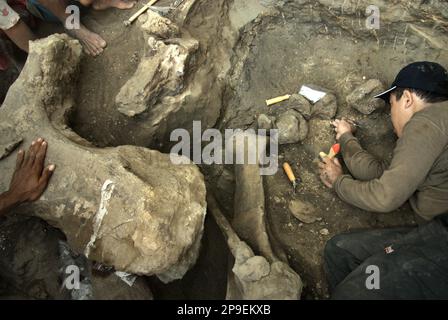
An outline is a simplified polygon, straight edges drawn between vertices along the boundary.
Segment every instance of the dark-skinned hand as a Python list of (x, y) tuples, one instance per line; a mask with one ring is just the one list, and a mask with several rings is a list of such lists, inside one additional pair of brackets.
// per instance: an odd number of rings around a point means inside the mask
[(44, 166), (47, 148), (47, 143), (44, 139), (40, 138), (32, 142), (32, 143), (27, 153), (22, 150), (18, 152), (16, 163), (16, 168), (11, 181), (8, 193), (11, 198), (18, 203), (20, 203), (38, 200), (45, 190), (52, 175), (55, 169), (55, 165)]
[(323, 159), (323, 162), (319, 163), (319, 167), (320, 177), (323, 183), (329, 188), (333, 188), (333, 185), (338, 178), (339, 177), (343, 175), (343, 170), (341, 165), (338, 159), (336, 158), (331, 159), (327, 157)]

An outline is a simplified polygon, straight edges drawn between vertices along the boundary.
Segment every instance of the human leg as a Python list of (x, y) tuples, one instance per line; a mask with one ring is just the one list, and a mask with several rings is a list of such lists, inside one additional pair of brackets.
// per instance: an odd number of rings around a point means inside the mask
[[(97, 34), (91, 31), (82, 24), (81, 23), (79, 29), (72, 29), (70, 30), (66, 29), (67, 33), (79, 40), (83, 46), (86, 53), (93, 56), (96, 56), (102, 53), (107, 44), (103, 38)], [(38, 6), (42, 12), (48, 11), (54, 16), (65, 26), (65, 21), (71, 15), (68, 13), (66, 13), (66, 9), (69, 4), (69, 0), (30, 0)]]
[(337, 235), (328, 241), (324, 250), (324, 266), (331, 291), (340, 283), (365, 260), (371, 256), (379, 252), (384, 252), (384, 248), (388, 246), (402, 237), (412, 229), (409, 228), (385, 229), (360, 231)]
[[(378, 252), (365, 260), (340, 283), (335, 288), (332, 295), (332, 299), (448, 299), (448, 216), (433, 220), (429, 223), (412, 230), (391, 243), (388, 251)], [(367, 284), (373, 268), (377, 270), (378, 288), (371, 288)]]

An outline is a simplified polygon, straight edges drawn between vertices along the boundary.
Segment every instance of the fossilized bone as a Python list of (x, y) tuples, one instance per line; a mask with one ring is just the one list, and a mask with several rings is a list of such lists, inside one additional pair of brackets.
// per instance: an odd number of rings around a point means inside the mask
[(45, 193), (37, 202), (18, 207), (17, 212), (31, 212), (64, 232), (72, 248), (79, 253), (85, 253), (90, 259), (114, 266), (117, 270), (146, 275), (156, 274), (165, 281), (181, 278), (195, 261), (198, 254), (206, 210), (205, 187), (202, 175), (195, 165), (173, 165), (168, 156), (148, 149), (128, 146), (103, 149), (92, 148), (68, 128), (66, 122), (72, 106), (81, 47), (79, 43), (64, 35), (54, 35), (48, 38), (31, 43), (29, 57), (22, 74), (10, 89), (0, 112), (0, 146), (4, 146), (1, 162), (0, 192), (6, 191), (15, 167), (16, 145), (22, 141), (27, 145), (35, 138), (42, 137), (48, 141), (47, 160), (56, 165), (56, 170)]
[(228, 284), (227, 299), (245, 299), (249, 300), (270, 299), (277, 299), (281, 300), (290, 299), (299, 299), (302, 291), (302, 282), (299, 276), (285, 263), (278, 260), (274, 262), (270, 262), (264, 257), (259, 255), (255, 255), (251, 248), (244, 242), (242, 242), (228, 221), (222, 213), (217, 202), (212, 194), (208, 193), (207, 198), (210, 211), (226, 239), (230, 250), (235, 260), (232, 270), (228, 277)]
[[(232, 139), (226, 145), (226, 149), (234, 147), (234, 154), (241, 153), (246, 161), (242, 164), (235, 164), (234, 168), (235, 172), (235, 210), (231, 224), (239, 236), (251, 246), (256, 253), (262, 255), (271, 262), (279, 260), (287, 262), (286, 256), (281, 248), (275, 244), (275, 240), (269, 233), (268, 225), (265, 210), (265, 197), (263, 183), (263, 178), (260, 172), (260, 163), (261, 155), (266, 154), (267, 140), (268, 137), (245, 132), (236, 132)], [(250, 154), (254, 152), (258, 155), (254, 159), (250, 164)], [(257, 146), (256, 149), (251, 150), (250, 146)]]
[[(226, 142), (226, 152), (233, 148), (233, 155), (240, 153), (245, 164), (235, 164), (236, 183), (235, 200), (235, 211), (231, 225), (223, 215), (214, 197), (208, 192), (207, 200), (210, 210), (226, 238), (229, 247), (235, 261), (232, 271), (228, 273), (227, 299), (300, 299), (302, 284), (300, 276), (291, 269), (283, 252), (277, 247), (273, 248), (273, 238), (269, 238), (265, 212), (265, 204), (263, 183), (259, 165), (260, 155), (265, 154), (266, 144), (266, 137), (254, 135), (250, 133), (236, 132), (232, 139)], [(250, 153), (256, 154), (252, 165)], [(256, 146), (256, 148), (249, 148), (249, 146)]]

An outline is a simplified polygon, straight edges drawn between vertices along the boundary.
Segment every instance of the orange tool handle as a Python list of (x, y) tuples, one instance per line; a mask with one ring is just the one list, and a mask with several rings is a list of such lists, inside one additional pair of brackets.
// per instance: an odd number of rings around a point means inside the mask
[(331, 159), (335, 158), (337, 154), (338, 155), (340, 151), (340, 148), (341, 150), (340, 144), (337, 144), (333, 145), (329, 152), (328, 157)]
[(288, 177), (288, 178), (291, 182), (295, 182), (296, 180), (295, 176), (292, 170), (292, 169), (288, 163), (284, 163), (283, 166), (283, 168), (285, 172)]

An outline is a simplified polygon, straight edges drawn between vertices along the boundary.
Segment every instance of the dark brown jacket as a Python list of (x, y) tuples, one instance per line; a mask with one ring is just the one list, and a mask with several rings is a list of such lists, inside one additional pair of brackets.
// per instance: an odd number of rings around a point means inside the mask
[(405, 126), (402, 137), (398, 141), (390, 164), (376, 159), (362, 148), (358, 140), (349, 132), (340, 137), (343, 158), (352, 175), (345, 175), (338, 178), (334, 185), (335, 190), (341, 199), (353, 205), (368, 211), (381, 212), (389, 212), (398, 208), (409, 199), (413, 210), (423, 218), (429, 220), (440, 214), (448, 212), (448, 102), (443, 102), (431, 106), (415, 114)]

